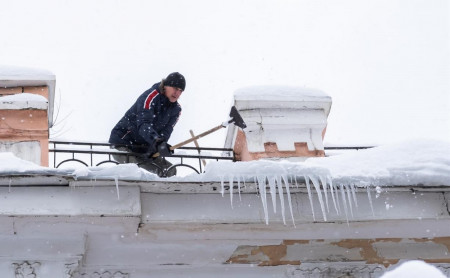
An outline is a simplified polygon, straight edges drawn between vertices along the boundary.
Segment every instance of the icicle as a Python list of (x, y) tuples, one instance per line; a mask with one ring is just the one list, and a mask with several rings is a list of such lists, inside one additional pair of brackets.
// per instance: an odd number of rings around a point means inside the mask
[(327, 186), (326, 177), (321, 175), (322, 176), (319, 176), (324, 192), (325, 200), (327, 211), (328, 214), (330, 210), (329, 211), (329, 206), (327, 190)]
[(319, 182), (318, 181), (315, 177), (311, 176), (310, 175), (310, 180), (311, 180), (316, 190), (318, 197), (319, 201), (323, 216), (325, 222), (326, 221), (327, 221), (325, 209), (323, 200), (322, 195), (320, 188)]
[(268, 224), (268, 211), (267, 207), (266, 190), (266, 177), (264, 176), (259, 176), (257, 177), (258, 181), (258, 186), (263, 206), (266, 224), (267, 226)]
[(273, 207), (273, 210), (275, 214), (276, 212), (276, 190), (277, 192), (275, 181), (275, 177), (268, 177), (268, 180), (270, 191)]
[(11, 192), (11, 188), (12, 180), (10, 177), (9, 181), (9, 185), (8, 192), (10, 193)]
[(283, 175), (283, 180), (285, 184), (288, 200), (288, 202), (290, 210), (292, 221), (295, 228), (295, 222), (293, 212), (291, 197), (290, 193), (289, 184), (285, 175)]
[(372, 215), (375, 216), (373, 206), (373, 204), (370, 191), (370, 187), (369, 185), (366, 187), (369, 201), (370, 207), (371, 207)]
[(336, 193), (336, 200), (339, 213), (339, 215), (342, 211), (340, 204), (340, 197), (341, 199), (339, 192), (338, 193), (339, 189), (338, 185), (336, 185), (335, 184), (334, 189)]
[(335, 197), (334, 188), (331, 177), (329, 176), (327, 176), (327, 179), (330, 185), (330, 190), (331, 194), (335, 209), (337, 214), (339, 215), (339, 211), (337, 205), (337, 203)]
[(355, 188), (354, 184), (351, 184), (350, 186), (353, 197), (355, 204), (356, 207), (358, 207), (358, 205), (356, 195), (357, 188)]
[(312, 211), (313, 219), (315, 222), (315, 216), (313, 202), (310, 188), (309, 179), (305, 174), (304, 179), (305, 177), (305, 182), (307, 189), (309, 198)]
[(298, 183), (296, 177), (298, 176), (294, 176), (294, 177), (296, 188), (299, 188)]
[(224, 177), (222, 176), (220, 176), (221, 180), (221, 192), (220, 192), (222, 196), (223, 198), (224, 196), (224, 190), (225, 192), (224, 187)]
[(347, 201), (346, 201), (344, 185), (342, 183), (340, 186), (340, 190), (343, 204), (344, 208), (345, 216), (346, 216), (347, 224), (349, 224), (348, 215)]
[(280, 176), (276, 176), (277, 182), (278, 193), (280, 198), (280, 203), (282, 215), (282, 217), (284, 225), (286, 225), (285, 216), (284, 196), (284, 194), (283, 189)]
[(116, 184), (116, 188), (118, 200), (120, 200), (119, 187), (118, 180), (118, 176), (114, 176), (115, 184)]
[(233, 176), (231, 175), (229, 176), (229, 180), (230, 196), (231, 207), (232, 209), (234, 208), (233, 205)]
[(345, 187), (347, 194), (348, 200), (351, 216), (353, 218), (354, 218), (353, 213), (353, 208), (352, 204), (351, 195), (350, 191), (349, 186), (345, 186)]
[(241, 192), (240, 179), (238, 175), (237, 179), (238, 187), (239, 200), (242, 201), (241, 196)]

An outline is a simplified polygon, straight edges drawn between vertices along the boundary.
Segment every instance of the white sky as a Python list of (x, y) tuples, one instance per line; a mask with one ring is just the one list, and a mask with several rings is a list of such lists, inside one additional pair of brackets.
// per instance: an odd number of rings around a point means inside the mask
[[(45, 68), (56, 74), (56, 99), (61, 98), (59, 118), (53, 132), (53, 139), (106, 141), (113, 126), (141, 93), (170, 72), (178, 71), (186, 76), (187, 88), (180, 101), (184, 111), (169, 143), (175, 144), (189, 138), (189, 128), (198, 134), (220, 124), (227, 116), (234, 91), (242, 87), (257, 85), (293, 85), (317, 88), (329, 94), (333, 100), (325, 142), (332, 144), (344, 144), (385, 143), (420, 137), (450, 140), (450, 5), (448, 0), (343, 0), (337, 1), (313, 0), (185, 1), (180, 0), (158, 1), (130, 0), (124, 1), (0, 0), (0, 64)], [(225, 129), (199, 140), (202, 146), (222, 146), (224, 141)]]

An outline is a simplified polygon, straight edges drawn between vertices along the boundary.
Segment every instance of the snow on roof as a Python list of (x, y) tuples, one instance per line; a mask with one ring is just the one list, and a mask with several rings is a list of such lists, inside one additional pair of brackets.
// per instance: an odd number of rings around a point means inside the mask
[(35, 68), (14, 66), (4, 65), (0, 65), (0, 87), (10, 87), (33, 86), (48, 86), (49, 92), (48, 113), (48, 117), (49, 127), (53, 126), (53, 107), (55, 91), (56, 79), (54, 74), (48, 70)]
[[(322, 193), (327, 197), (327, 191), (331, 193), (333, 202), (336, 207), (336, 201), (333, 194), (339, 191), (345, 196), (344, 191), (355, 196), (356, 187), (365, 187), (368, 193), (369, 203), (372, 204), (369, 188), (376, 186), (377, 193), (380, 186), (450, 186), (450, 143), (437, 141), (407, 141), (406, 142), (359, 151), (351, 154), (344, 154), (323, 158), (311, 158), (303, 162), (275, 161), (225, 162), (214, 162), (207, 164), (204, 174), (193, 174), (183, 177), (160, 178), (140, 168), (134, 164), (125, 164), (108, 167), (83, 167), (74, 170), (66, 169), (55, 169), (38, 166), (30, 162), (21, 160), (10, 153), (0, 153), (0, 177), (2, 175), (12, 183), (12, 176), (18, 176), (19, 184), (22, 177), (34, 177), (39, 184), (45, 184), (46, 180), (39, 180), (42, 176), (53, 177), (69, 177), (78, 181), (88, 181), (91, 185), (98, 181), (114, 181), (119, 199), (119, 180), (137, 181), (144, 182), (154, 182), (151, 188), (161, 189), (174, 183), (185, 183), (220, 182), (221, 188), (220, 193), (224, 196), (226, 182), (229, 187), (231, 205), (233, 198), (233, 189), (236, 184), (240, 195), (241, 184), (245, 186), (245, 182), (254, 182), (252, 192), (256, 190), (264, 197), (260, 198), (263, 205), (266, 224), (269, 223), (266, 194), (270, 193), (275, 208), (275, 196), (278, 188), (280, 201), (286, 193), (293, 223), (295, 224), (292, 212), (292, 206), (289, 188), (301, 181), (306, 186), (310, 200), (313, 219), (315, 218), (311, 192), (315, 190), (321, 205), (323, 219), (327, 222), (327, 214), (322, 197)], [(342, 198), (344, 208), (349, 201), (351, 211), (351, 198)], [(283, 221), (286, 222), (283, 205), (282, 204)]]
[(234, 92), (234, 98), (236, 107), (240, 110), (259, 108), (296, 108), (323, 109), (328, 116), (331, 105), (331, 97), (321, 90), (311, 88), (290, 86), (281, 86), (269, 85), (267, 86), (255, 86), (240, 88)]
[(269, 85), (267, 86), (254, 86), (241, 88), (235, 91), (234, 95), (236, 99), (242, 99), (256, 98), (266, 100), (278, 100), (281, 98), (286, 98), (292, 100), (300, 100), (323, 99), (327, 100), (331, 99), (329, 95), (322, 91), (317, 89), (302, 87), (290, 86), (281, 86)]
[(226, 164), (222, 162), (207, 165), (205, 176), (226, 175), (244, 176), (271, 175), (304, 176), (312, 175), (319, 176), (329, 176), (336, 183), (353, 184), (361, 186), (370, 185), (425, 185), (434, 186), (443, 185), (450, 186), (450, 143), (431, 140), (412, 140), (399, 143), (377, 147), (371, 149), (361, 150), (350, 153), (327, 157), (312, 157), (303, 162), (273, 161), (257, 161)]
[(450, 142), (427, 140), (413, 140), (404, 142), (357, 151), (352, 153), (320, 158), (311, 158), (303, 162), (277, 161), (269, 161), (265, 160), (245, 162), (212, 162), (207, 165), (204, 174), (194, 174), (184, 177), (174, 177), (163, 179), (140, 168), (133, 164), (126, 164), (113, 166), (93, 167), (84, 167), (72, 170), (64, 169), (55, 169), (38, 166), (30, 162), (21, 160), (10, 153), (0, 153), (0, 175), (35, 173), (60, 173), (65, 176), (69, 173), (77, 179), (109, 179), (155, 181), (187, 181), (202, 182), (228, 180), (232, 178), (238, 178), (253, 181), (259, 176), (312, 177), (322, 177), (329, 178), (335, 183), (353, 184), (357, 186), (377, 185), (375, 186), (392, 185), (404, 186), (413, 185), (436, 186), (450, 186)]

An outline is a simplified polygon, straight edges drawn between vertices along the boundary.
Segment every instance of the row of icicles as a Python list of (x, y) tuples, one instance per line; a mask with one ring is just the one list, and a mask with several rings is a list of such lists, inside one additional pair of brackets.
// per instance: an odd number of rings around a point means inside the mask
[[(323, 176), (303, 175), (304, 178), (312, 212), (313, 220), (316, 221), (316, 216), (314, 210), (313, 191), (311, 187), (314, 187), (321, 209), (323, 220), (327, 222), (327, 216), (330, 212), (330, 199), (332, 202), (332, 208), (338, 216), (344, 211), (347, 223), (349, 219), (349, 213), (353, 219), (353, 209), (358, 207), (356, 195), (357, 189), (355, 185), (351, 184), (346, 184), (334, 185), (330, 175)], [(258, 188), (264, 212), (266, 225), (269, 223), (269, 218), (267, 196), (267, 184), (272, 202), (274, 214), (276, 213), (277, 201), (277, 192), (279, 197), (283, 222), (286, 226), (285, 203), (284, 194), (286, 193), (289, 210), (293, 225), (295, 226), (290, 189), (290, 184), (294, 184), (298, 188), (297, 176), (292, 177), (289, 183), (287, 175), (271, 176), (259, 175), (254, 177), (254, 181)], [(239, 198), (241, 198), (241, 178), (229, 176), (229, 185), (231, 206), (233, 209), (233, 197), (234, 193), (233, 187), (235, 179), (238, 187)], [(369, 186), (366, 187), (369, 202), (373, 215), (374, 213), (372, 199)], [(225, 187), (225, 182), (223, 178), (221, 180), (221, 193), (224, 197)], [(245, 179), (242, 178), (243, 183), (245, 187)]]

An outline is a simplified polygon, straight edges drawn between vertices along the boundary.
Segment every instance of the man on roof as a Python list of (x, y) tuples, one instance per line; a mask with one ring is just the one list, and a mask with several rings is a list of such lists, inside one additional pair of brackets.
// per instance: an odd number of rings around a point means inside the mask
[[(120, 163), (136, 163), (141, 167), (151, 172), (161, 175), (161, 169), (167, 169), (171, 164), (161, 156), (151, 159), (152, 155), (158, 152), (165, 156), (170, 156), (171, 152), (169, 143), (167, 143), (172, 133), (173, 129), (179, 118), (181, 113), (181, 107), (177, 101), (185, 89), (186, 83), (184, 76), (177, 72), (173, 72), (160, 82), (156, 83), (149, 89), (139, 96), (137, 100), (119, 121), (112, 130), (109, 141), (117, 150), (131, 152), (137, 155), (129, 156), (128, 160), (126, 155), (114, 155), (114, 159)], [(176, 174), (176, 170), (173, 169), (166, 175), (171, 176)]]

